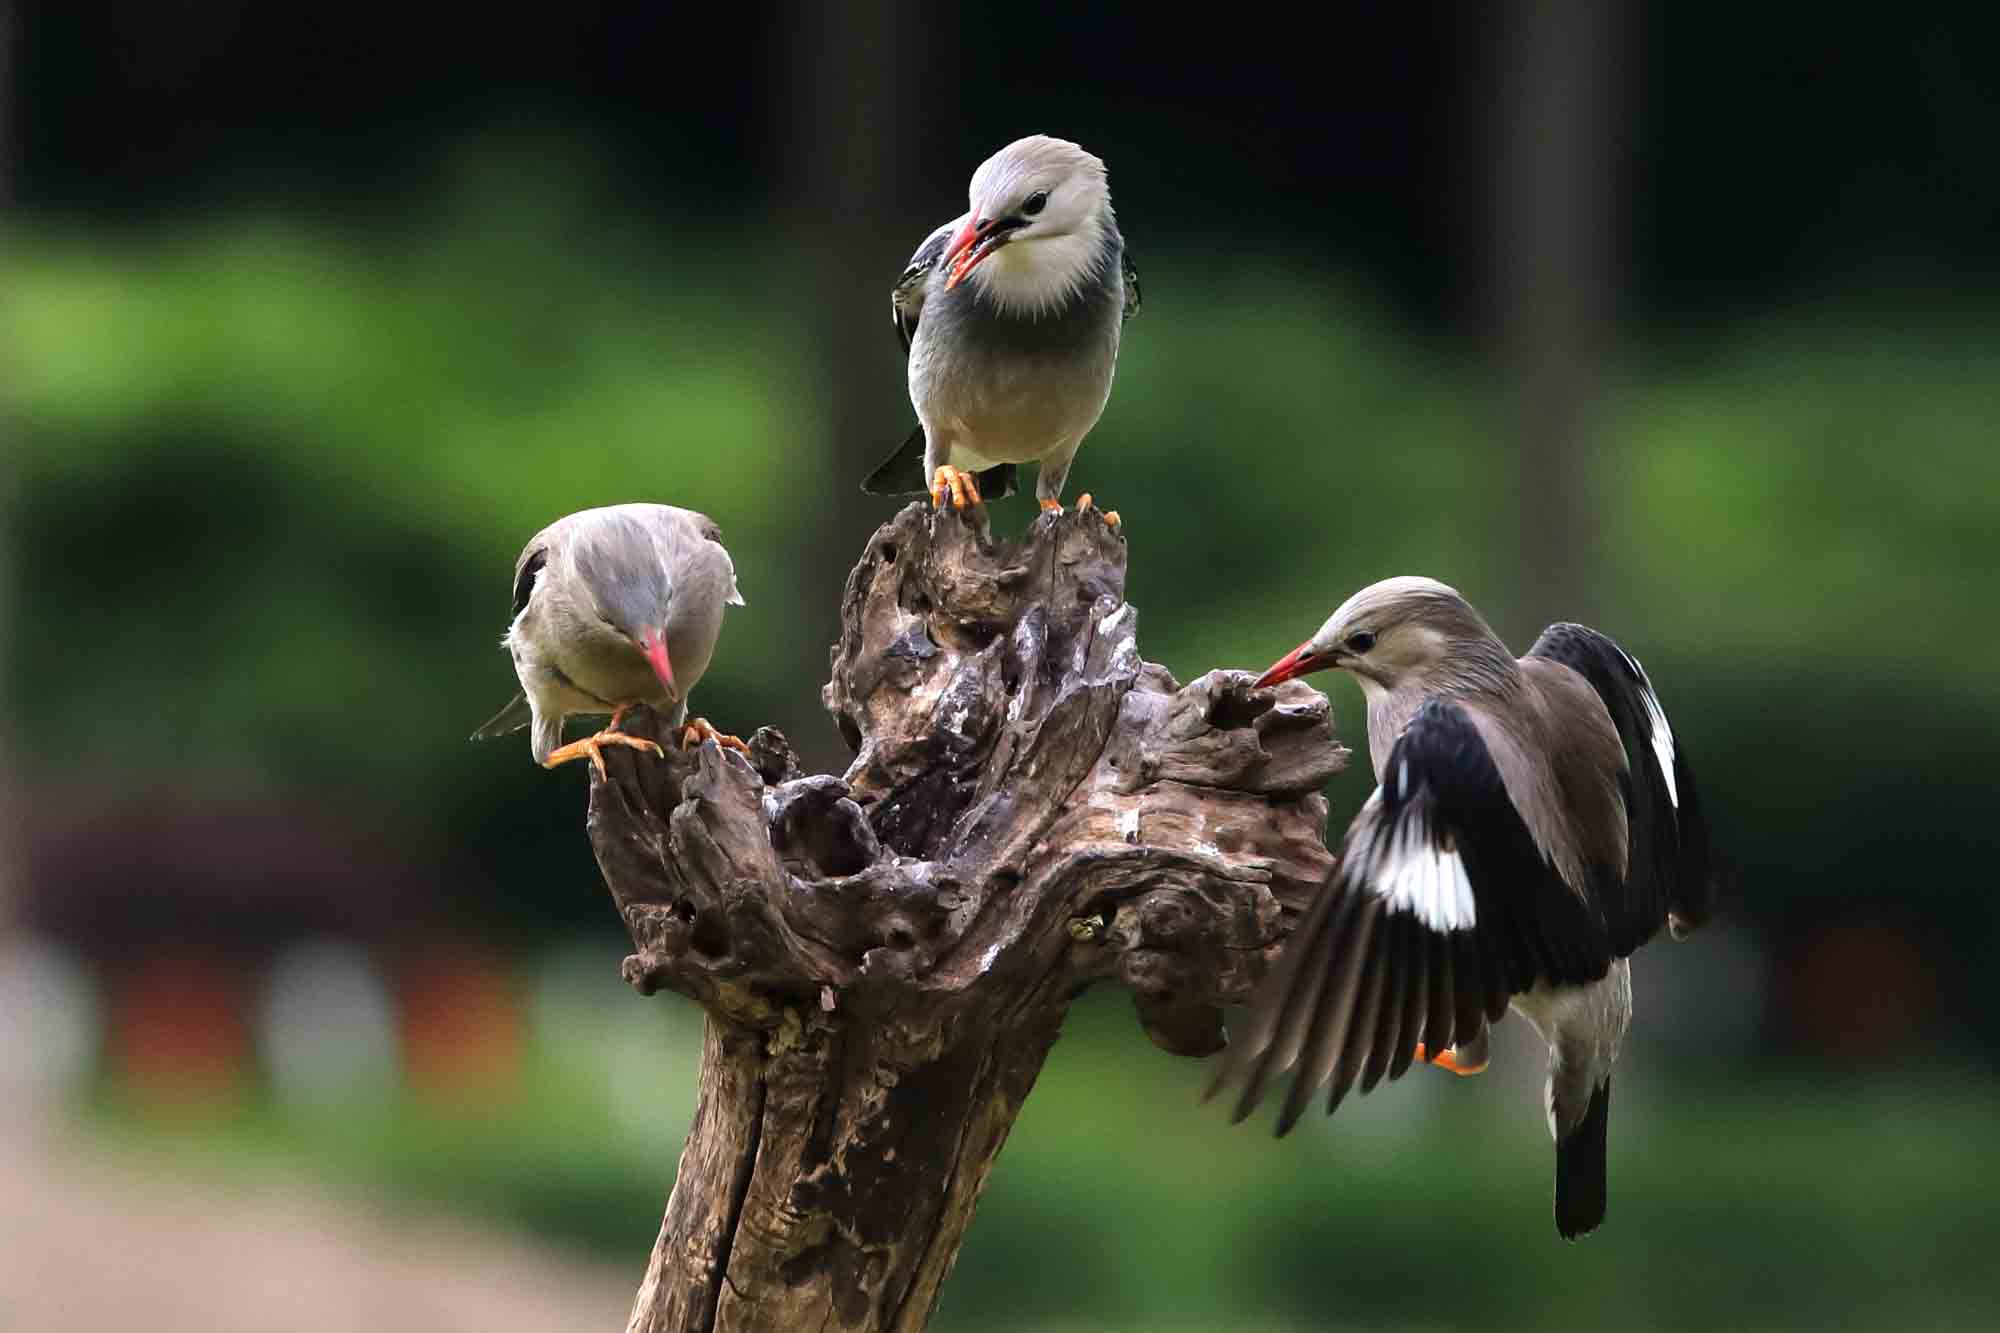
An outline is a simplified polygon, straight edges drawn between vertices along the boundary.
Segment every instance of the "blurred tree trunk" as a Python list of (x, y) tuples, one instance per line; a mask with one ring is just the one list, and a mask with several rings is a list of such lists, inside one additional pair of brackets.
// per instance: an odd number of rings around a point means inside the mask
[(758, 731), (748, 760), (712, 745), (639, 761), (621, 747), (591, 785), (589, 829), (600, 867), (635, 945), (624, 974), (642, 993), (676, 990), (708, 1012), (698, 1107), (630, 1324), (633, 1333), (915, 1333), (927, 1326), (994, 1164), (1074, 997), (1099, 980), (1128, 988), (1147, 1037), (1174, 1055), (1205, 1056), (1223, 1047), (1222, 1004), (1246, 999), (1327, 868), (1322, 783), (1345, 763), (1324, 697), (1300, 682), (1253, 693), (1250, 672), (1216, 671), (1183, 687), (1138, 655), (1133, 608), (1123, 602), (1126, 542), (1093, 512), (1036, 521), (1024, 545), (995, 545), (968, 520), (918, 501), (876, 531), (846, 584), (826, 705), (856, 753), (843, 776), (802, 777), (781, 734)]
[(1603, 551), (1601, 521), (1604, 466), (1603, 390), (1615, 347), (1622, 255), (1620, 235), (1626, 127), (1629, 118), (1627, 40), (1631, 29), (1629, 0), (1510, 0), (1498, 24), (1498, 106), (1493, 213), (1500, 350), (1517, 461), (1519, 578), (1515, 614), (1592, 618)]
[[(787, 283), (776, 307), (796, 311), (811, 393), (805, 429), (820, 450), (798, 460), (799, 566), (823, 565), (826, 553), (851, 550), (880, 517), (883, 506), (860, 493), (861, 480), (905, 435), (914, 420), (908, 403), (904, 365), (888, 320), (888, 293), (909, 254), (932, 226), (948, 217), (949, 197), (926, 200), (933, 175), (918, 165), (941, 155), (937, 126), (957, 127), (949, 54), (956, 28), (950, 7), (919, 5), (916, 0), (854, 0), (790, 9), (784, 75), (773, 83), (791, 94), (775, 111), (781, 131), (779, 204), (786, 262), (779, 267)], [(823, 648), (834, 630), (830, 607), (819, 619), (802, 618), (789, 651), (803, 680), (824, 670)], [(832, 736), (819, 727), (796, 729), (808, 762), (833, 763)]]
[[(16, 493), (19, 446), (16, 441), (11, 386), (0, 379), (0, 929), (10, 924), (18, 904), (17, 859), (20, 854), (20, 819), (14, 787), (10, 737), (12, 701), (7, 682), (12, 668), (7, 659), (7, 646), (17, 641), (12, 627), (15, 600), (12, 516)], [(12, 224), (13, 120), (19, 80), (15, 66), (15, 15), (12, 0), (0, 0), (0, 246), (11, 247), (12, 239), (4, 229)]]

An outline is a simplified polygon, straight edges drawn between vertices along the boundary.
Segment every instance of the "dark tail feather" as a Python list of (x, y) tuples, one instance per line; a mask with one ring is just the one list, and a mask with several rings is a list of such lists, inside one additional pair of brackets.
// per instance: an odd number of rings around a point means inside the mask
[(888, 496), (927, 493), (929, 479), (923, 475), (926, 438), (923, 426), (919, 424), (888, 458), (872, 472), (862, 484), (862, 490), (867, 493)]
[(1594, 1230), (1603, 1221), (1607, 1206), (1607, 1147), (1609, 1084), (1608, 1078), (1594, 1090), (1587, 1111), (1572, 1133), (1556, 1145), (1555, 1216), (1557, 1230), (1568, 1241)]
[(507, 705), (474, 732), (470, 739), (481, 740), (500, 737), (527, 726), (532, 719), (532, 711), (524, 693), (518, 693)]
[[(890, 457), (875, 469), (861, 485), (865, 493), (893, 497), (928, 494), (931, 477), (925, 476), (926, 435), (920, 423)], [(983, 500), (996, 500), (1012, 495), (1016, 488), (1016, 464), (1004, 463), (977, 473), (977, 483)]]
[(1674, 763), (1677, 786), (1681, 797), (1678, 820), (1681, 841), (1679, 864), (1680, 878), (1669, 904), (1669, 923), (1674, 939), (1684, 938), (1693, 930), (1707, 923), (1716, 908), (1718, 893), (1708, 828), (1702, 813), (1694, 781), (1683, 751), (1677, 746)]

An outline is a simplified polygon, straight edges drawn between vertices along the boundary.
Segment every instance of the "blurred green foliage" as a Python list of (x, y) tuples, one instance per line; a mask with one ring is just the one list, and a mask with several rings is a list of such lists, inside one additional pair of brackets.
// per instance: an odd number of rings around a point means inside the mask
[[(810, 761), (838, 764), (838, 743), (816, 700), (841, 577), (881, 508), (828, 469), (785, 280), (756, 259), (776, 248), (747, 235), (644, 234), (581, 182), (526, 183), (479, 174), (427, 224), (353, 234), (267, 217), (127, 237), (34, 228), (16, 235), (0, 296), (22, 467), (13, 505), (23, 624), (4, 661), (28, 754), (179, 776), (181, 782), (354, 790), (358, 802), (425, 792), (439, 856), (480, 877), (529, 924), (551, 909), (529, 875), (589, 873), (569, 825), (549, 818), (551, 785), (514, 746), (467, 747), (463, 739), (513, 688), (498, 650), (512, 556), (551, 517), (591, 504), (656, 497), (712, 512), (733, 548), (749, 606), (733, 614), (697, 707), (736, 728), (781, 724)], [(1970, 913), (1952, 932), (1962, 962), (2000, 939), (2000, 900), (1971, 886), (1996, 846), (1984, 768), (2000, 730), (2000, 626), (1987, 588), (2000, 525), (2000, 452), (1990, 447), (2000, 339), (1981, 308), (1915, 318), (1889, 301), (1855, 301), (1709, 337), (1662, 341), (1614, 391), (1598, 470), (1606, 534), (1598, 619), (1648, 662), (1708, 784), (1751, 919), (1797, 896), (1944, 895)], [(1126, 513), (1144, 650), (1179, 674), (1269, 663), (1364, 581), (1426, 571), (1460, 585), (1518, 645), (1566, 613), (1513, 578), (1514, 509), (1541, 502), (1497, 430), (1494, 389), (1457, 349), (1413, 341), (1355, 295), (1261, 257), (1147, 256), (1149, 304), (1130, 330), (1112, 403), (1072, 482)], [(897, 358), (877, 313), (855, 312), (856, 334), (880, 345), (884, 446), (909, 420)], [(1937, 869), (1910, 885), (1908, 837), (1843, 812), (1864, 793), (1926, 823), (1918, 842)], [(1349, 737), (1360, 732), (1356, 693), (1328, 683)], [(1024, 526), (1032, 510), (1021, 498), (997, 506), (1000, 528)], [(1361, 766), (1336, 787), (1336, 814), (1360, 801)]]
[[(1555, 1237), (1548, 1214), (1550, 1149), (1532, 1093), (1423, 1071), (1274, 1142), (1265, 1115), (1237, 1129), (1197, 1097), (1206, 1069), (1156, 1052), (1141, 1039), (1123, 996), (1100, 988), (1077, 1007), (1002, 1157), (944, 1298), (939, 1331), (1358, 1328), (1606, 1329), (1973, 1328), (1997, 1308), (1983, 1257), (1990, 1239), (1988, 1182), (2000, 1164), (1986, 1089), (1932, 1077), (1825, 1082), (1796, 1071), (1756, 1084), (1628, 1070), (1612, 1146), (1613, 1212), (1602, 1231), (1572, 1246)], [(407, 1098), (288, 1110), (265, 1102), (224, 1118), (162, 1123), (110, 1098), (98, 1122), (122, 1148), (219, 1180), (307, 1167), (349, 1189), (417, 1208), (477, 1211), (641, 1271), (693, 1105), (700, 1021), (677, 1000), (632, 1001), (656, 1039), (648, 1060), (620, 1059), (587, 1024), (544, 1029), (519, 1095), (471, 1110)]]
[[(512, 557), (537, 526), (581, 506), (648, 497), (703, 508), (723, 525), (749, 606), (733, 613), (697, 707), (734, 730), (777, 721), (821, 764), (841, 754), (816, 700), (840, 579), (880, 510), (828, 469), (796, 322), (756, 235), (642, 234), (619, 214), (512, 182), (400, 231), (335, 232), (290, 217), (217, 222), (139, 237), (25, 227), (0, 262), (0, 331), (11, 366), (19, 623), (3, 648), (13, 741), (37, 769), (129, 785), (308, 792), (373, 838), (392, 815), (411, 856), (437, 862), (478, 934), (609, 918), (580, 828), (579, 780), (534, 770), (523, 742), (471, 747), (464, 738), (514, 687), (499, 651)], [(1199, 1071), (1152, 1053), (1110, 995), (1086, 1003), (1022, 1120), (948, 1290), (942, 1327), (1521, 1327), (1957, 1327), (1995, 1308), (1983, 1261), (1995, 1147), (1992, 1070), (1870, 1081), (1801, 1060), (1780, 1077), (1726, 1050), (1620, 1105), (1610, 1225), (1580, 1247), (1562, 1247), (1547, 1225), (1548, 1150), (1531, 1098), (1394, 1090), (1280, 1145), (1193, 1104)], [(1935, 973), (1928, 1032), (1951, 1041), (2000, 1017), (1982, 968), (2000, 940), (1991, 762), (2000, 725), (1991, 583), (2000, 530), (2000, 452), (1993, 445), (2000, 337), (1988, 311), (1858, 299), (1715, 335), (1649, 342), (1610, 398), (1599, 622), (1647, 661), (1702, 775), (1731, 866), (1730, 911), (1780, 961), (1810, 922), (1876, 910), (1910, 922)], [(1513, 578), (1514, 510), (1539, 503), (1497, 429), (1496, 389), (1453, 348), (1411, 339), (1355, 293), (1265, 257), (1147, 254), (1147, 309), (1129, 329), (1115, 394), (1070, 483), (1125, 514), (1143, 650), (1185, 679), (1217, 665), (1264, 666), (1363, 582), (1402, 571), (1443, 576), (1487, 608), (1516, 646), (1567, 613)], [(521, 1100), (479, 1124), (408, 1101), (307, 1113), (266, 1106), (165, 1142), (314, 1165), (360, 1189), (494, 1214), (637, 1263), (651, 1239), (687, 1111), (698, 1044), (683, 1021), (658, 1058), (687, 1077), (641, 1093), (668, 1110), (638, 1133), (607, 1129), (607, 1094), (545, 1039)], [(877, 311), (856, 312), (856, 336), (879, 340), (884, 449), (908, 427), (899, 361)], [(1369, 782), (1361, 763), (1333, 784), (1335, 833)], [(1358, 694), (1329, 683), (1345, 738), (1360, 743)], [(1030, 500), (996, 506), (1000, 530), (1026, 525)], [(1776, 1010), (1750, 1024), (1786, 1046)]]

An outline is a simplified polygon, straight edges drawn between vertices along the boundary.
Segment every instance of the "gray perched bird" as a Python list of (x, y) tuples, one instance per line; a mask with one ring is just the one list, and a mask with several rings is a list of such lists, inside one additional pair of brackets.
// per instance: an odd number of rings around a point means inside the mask
[(892, 292), (892, 319), (908, 355), (908, 391), (921, 424), (863, 484), (864, 491), (886, 495), (931, 493), (934, 504), (959, 508), (1012, 493), (1016, 464), (1040, 461), (1036, 490), (1043, 511), (1057, 511), (1068, 470), (1081, 442), (1098, 420), (1110, 394), (1123, 320), (1138, 310), (1141, 292), (1114, 216), (1103, 162), (1074, 143), (1037, 134), (1012, 143), (981, 164), (970, 181), (970, 212), (935, 230), (917, 250)]
[[(742, 605), (733, 564), (714, 521), (695, 511), (659, 504), (633, 503), (579, 511), (556, 521), (531, 538), (516, 561), (511, 623), (504, 639), (523, 692), (474, 734), (474, 739), (493, 738), (532, 724), (532, 756), (547, 768), (586, 755), (603, 775), (602, 745), (618, 744), (661, 753), (656, 742), (613, 730), (629, 707), (645, 704), (664, 714), (685, 747), (709, 739), (743, 750), (743, 741), (718, 732), (702, 718), (687, 722), (687, 698), (710, 664), (727, 605)], [(606, 730), (568, 745), (560, 744), (564, 719), (573, 714), (611, 714)]]
[(1547, 1114), (1556, 1145), (1555, 1220), (1565, 1239), (1591, 1231), (1605, 1215), (1609, 1077), (1632, 1013), (1628, 957), (1667, 921), (1677, 939), (1709, 918), (1715, 899), (1707, 835), (1687, 758), (1641, 665), (1605, 635), (1576, 624), (1553, 624), (1518, 661), (1458, 592), (1431, 579), (1402, 577), (1358, 591), (1311, 638), (1260, 677), (1260, 688), (1328, 667), (1352, 671), (1366, 696), (1371, 761), (1379, 784), (1347, 830), (1340, 859), (1282, 953), (1209, 1094), (1242, 1076), (1238, 1121), (1253, 1110), (1271, 1079), (1297, 1067), (1277, 1128), (1289, 1131), (1318, 1087), (1330, 1083), (1329, 1114), (1357, 1082), (1362, 1093), (1426, 1058), (1465, 1074), (1484, 1069), (1488, 1026), (1512, 1005), (1550, 1045)]

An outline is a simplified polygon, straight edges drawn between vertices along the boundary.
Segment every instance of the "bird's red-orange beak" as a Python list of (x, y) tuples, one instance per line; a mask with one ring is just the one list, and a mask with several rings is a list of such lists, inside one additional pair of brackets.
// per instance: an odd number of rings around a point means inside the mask
[(640, 632), (639, 647), (659, 680), (673, 699), (679, 697), (663, 630), (647, 629)]
[(945, 290), (953, 289), (977, 266), (1006, 243), (1011, 233), (1022, 225), (1020, 220), (1008, 218), (979, 219), (973, 213), (953, 239), (943, 256), (949, 267)]
[(1309, 642), (1302, 644), (1270, 667), (1255, 682), (1252, 688), (1264, 688), (1320, 670), (1333, 665), (1334, 660), (1331, 655), (1319, 655), (1312, 652)]

